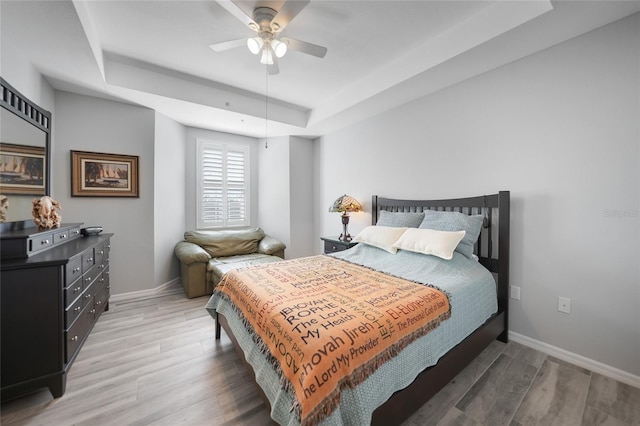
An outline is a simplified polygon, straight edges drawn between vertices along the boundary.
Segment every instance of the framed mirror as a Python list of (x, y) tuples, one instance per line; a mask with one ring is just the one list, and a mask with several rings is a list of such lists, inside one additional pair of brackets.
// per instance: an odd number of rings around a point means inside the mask
[(33, 103), (0, 77), (1, 92), (0, 97), (0, 166), (0, 223), (0, 230), (15, 229), (32, 226), (32, 200), (50, 194), (50, 147), (51, 113)]

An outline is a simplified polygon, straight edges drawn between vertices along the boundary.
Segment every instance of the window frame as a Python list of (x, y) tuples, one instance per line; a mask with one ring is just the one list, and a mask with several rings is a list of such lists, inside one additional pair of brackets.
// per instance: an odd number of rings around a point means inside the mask
[[(196, 143), (196, 219), (197, 229), (220, 229), (246, 227), (250, 226), (251, 221), (250, 196), (250, 182), (251, 176), (250, 169), (250, 154), (251, 152), (249, 144), (244, 144), (222, 141), (215, 141), (197, 138)], [(205, 186), (203, 170), (203, 164), (204, 152), (208, 150), (211, 151), (220, 151), (222, 155), (222, 174), (226, 176), (226, 167), (229, 152), (241, 152), (244, 156), (244, 194), (245, 212), (243, 221), (235, 221), (231, 222), (228, 217), (228, 211), (227, 206), (228, 198), (228, 183), (226, 177), (223, 178), (222, 187), (223, 218), (221, 222), (213, 223), (205, 220), (203, 213), (203, 198), (202, 196)]]

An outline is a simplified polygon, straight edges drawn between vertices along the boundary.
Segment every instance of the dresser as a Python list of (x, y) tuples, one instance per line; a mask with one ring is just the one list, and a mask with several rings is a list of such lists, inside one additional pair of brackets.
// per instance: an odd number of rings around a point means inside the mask
[(66, 224), (53, 230), (38, 232), (35, 228), (4, 232), (0, 236), (2, 248), (2, 257), (0, 269), (1, 338), (1, 396), (3, 401), (29, 393), (42, 388), (48, 388), (54, 397), (61, 397), (65, 391), (67, 373), (95, 323), (103, 312), (108, 310), (109, 292), (109, 266), (110, 240), (113, 234), (103, 234), (92, 236), (82, 236), (80, 230), (81, 224)]

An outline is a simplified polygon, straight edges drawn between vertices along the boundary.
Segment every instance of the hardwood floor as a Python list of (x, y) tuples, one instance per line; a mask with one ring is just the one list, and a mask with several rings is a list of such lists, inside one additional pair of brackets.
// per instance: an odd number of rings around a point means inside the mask
[[(65, 396), (54, 400), (46, 390), (2, 404), (0, 423), (6, 425), (267, 425), (273, 424), (245, 367), (225, 334), (219, 342), (214, 340), (214, 321), (203, 308), (208, 298), (186, 299), (179, 287), (164, 294), (142, 300), (114, 303), (98, 321), (70, 371)], [(640, 425), (640, 390), (566, 363), (515, 343), (504, 344), (496, 341), (439, 393), (408, 420), (403, 425), (505, 425), (514, 426), (537, 425)]]

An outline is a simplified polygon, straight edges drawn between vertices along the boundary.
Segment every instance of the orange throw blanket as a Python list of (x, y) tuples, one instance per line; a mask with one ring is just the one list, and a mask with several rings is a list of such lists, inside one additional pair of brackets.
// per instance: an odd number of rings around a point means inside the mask
[(328, 256), (321, 255), (249, 267), (226, 273), (214, 293), (231, 303), (240, 316), (256, 342), (281, 377), (281, 383), (297, 402), (293, 408), (302, 425), (315, 424), (332, 412), (339, 404), (341, 390), (348, 386), (353, 387), (362, 382), (387, 360), (397, 355), (405, 346), (437, 327), (441, 321), (450, 317), (449, 299), (439, 290)]

